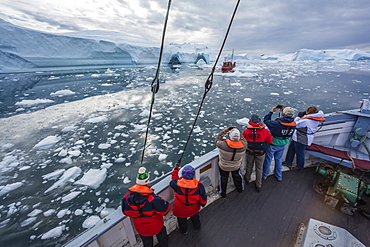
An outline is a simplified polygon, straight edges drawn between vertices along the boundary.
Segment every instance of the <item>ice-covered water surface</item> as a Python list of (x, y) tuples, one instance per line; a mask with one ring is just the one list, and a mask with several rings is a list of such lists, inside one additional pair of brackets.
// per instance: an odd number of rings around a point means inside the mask
[[(0, 206), (0, 246), (55, 246), (64, 243), (111, 212), (119, 206), (121, 197), (134, 182), (140, 159), (148, 117), (151, 94), (149, 86), (155, 70), (148, 68), (136, 74), (142, 79), (132, 79), (113, 93), (96, 90), (92, 93), (77, 83), (79, 75), (70, 73), (72, 88), (62, 86), (65, 82), (57, 78), (48, 80), (47, 87), (37, 89), (36, 95), (23, 95), (24, 98), (15, 100), (15, 104), (23, 101), (24, 105), (19, 107), (37, 106), (48, 100), (54, 100), (51, 106), (32, 110), (26, 113), (0, 118), (0, 194), (2, 202)], [(274, 105), (283, 104), (291, 106), (301, 111), (310, 105), (316, 105), (325, 112), (347, 109), (358, 108), (361, 100), (369, 97), (370, 64), (364, 62), (322, 63), (318, 62), (286, 63), (266, 61), (239, 63), (236, 72), (224, 74), (217, 72), (183, 159), (184, 164), (213, 149), (213, 138), (225, 126), (236, 125), (241, 131), (251, 113), (258, 113), (262, 118)], [(150, 170), (152, 179), (172, 170), (173, 165), (179, 158), (204, 93), (204, 84), (210, 71), (187, 68), (179, 68), (176, 73), (163, 72), (161, 85), (156, 97), (150, 128), (149, 144), (143, 165)], [(103, 78), (107, 70), (90, 74), (88, 77)], [(113, 76), (110, 82), (97, 82), (108, 88), (117, 82)], [(117, 74), (124, 70), (112, 69), (108, 73)], [(74, 100), (70, 99), (81, 94), (85, 95), (82, 99)], [(39, 98), (44, 89), (46, 94)]]

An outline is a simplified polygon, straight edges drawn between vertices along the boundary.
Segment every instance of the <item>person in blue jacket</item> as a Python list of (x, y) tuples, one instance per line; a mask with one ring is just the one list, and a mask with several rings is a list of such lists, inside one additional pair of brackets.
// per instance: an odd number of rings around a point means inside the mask
[[(262, 178), (266, 179), (269, 173), (272, 160), (274, 157), (275, 161), (274, 176), (278, 181), (282, 181), (282, 158), (286, 144), (289, 142), (291, 137), (295, 131), (296, 125), (293, 118), (294, 114), (294, 109), (291, 107), (287, 107), (284, 105), (279, 105), (272, 108), (270, 112), (264, 117), (264, 122), (273, 137), (273, 141), (266, 150), (266, 154), (263, 166)], [(282, 117), (280, 117), (275, 120), (271, 119), (274, 112), (278, 110), (282, 110)]]

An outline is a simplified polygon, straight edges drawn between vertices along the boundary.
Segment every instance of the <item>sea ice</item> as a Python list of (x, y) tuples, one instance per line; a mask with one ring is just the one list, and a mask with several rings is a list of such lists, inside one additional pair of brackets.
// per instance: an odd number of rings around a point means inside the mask
[(0, 196), (4, 195), (10, 192), (11, 191), (16, 189), (22, 186), (23, 184), (23, 182), (15, 182), (15, 183), (4, 185), (6, 186), (0, 186)]
[(107, 174), (107, 169), (105, 168), (101, 169), (91, 169), (86, 173), (84, 175), (81, 179), (75, 182), (75, 184), (80, 185), (84, 185), (94, 189), (97, 189), (100, 185), (105, 179)]
[(53, 100), (45, 99), (37, 99), (35, 100), (23, 100), (19, 102), (15, 103), (15, 105), (20, 106), (25, 106), (29, 107), (40, 104), (54, 103), (54, 101)]
[(247, 126), (249, 123), (249, 118), (244, 118), (236, 120), (237, 123), (243, 126)]
[(102, 143), (98, 145), (98, 148), (101, 149), (107, 149), (111, 147), (111, 144), (106, 143)]
[(80, 175), (82, 171), (79, 167), (72, 167), (65, 171), (59, 180), (53, 184), (50, 188), (45, 191), (45, 193), (47, 193), (56, 188), (60, 186), (62, 186), (68, 182), (74, 179)]
[(3, 145), (2, 145), (0, 149), (5, 150), (6, 150), (11, 148), (15, 145), (11, 143), (7, 143)]
[(35, 145), (34, 148), (39, 149), (47, 149), (49, 148), (61, 140), (61, 137), (57, 136), (48, 136)]
[(42, 235), (41, 238), (41, 239), (45, 240), (43, 239), (57, 238), (61, 236), (63, 232), (64, 229), (65, 231), (65, 225), (60, 225), (62, 226), (58, 226), (50, 230)]
[(159, 161), (162, 161), (164, 160), (169, 156), (165, 154), (160, 154), (158, 158)]
[(108, 117), (105, 115), (101, 116), (96, 117), (96, 116), (90, 118), (85, 121), (87, 123), (97, 123), (104, 122), (108, 121)]
[(85, 228), (89, 228), (93, 226), (98, 222), (100, 221), (100, 217), (95, 215), (89, 217), (83, 222), (82, 227)]
[(66, 214), (67, 215), (71, 214), (71, 211), (68, 209), (64, 209), (60, 210), (57, 214), (58, 219), (59, 218), (63, 218)]
[(67, 90), (60, 90), (53, 93), (50, 93), (50, 97), (51, 96), (61, 97), (71, 95), (77, 94), (76, 93), (70, 90), (66, 89)]
[(82, 191), (76, 191), (72, 192), (63, 197), (62, 198), (61, 203), (63, 203), (71, 200), (78, 196), (81, 192)]

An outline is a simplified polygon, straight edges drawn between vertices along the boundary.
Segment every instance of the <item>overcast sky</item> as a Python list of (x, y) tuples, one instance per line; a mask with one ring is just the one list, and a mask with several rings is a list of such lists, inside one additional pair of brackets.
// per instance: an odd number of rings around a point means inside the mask
[[(303, 48), (323, 50), (328, 49), (358, 49), (370, 52), (370, 0), (265, 0), (241, 0), (237, 13), (225, 46), (224, 51), (229, 52), (234, 48), (236, 54), (249, 53), (259, 55), (264, 54), (291, 53)], [(0, 18), (17, 25), (48, 32), (59, 33), (68, 31), (95, 30), (116, 31), (139, 36), (160, 43), (168, 0), (0, 0)], [(186, 42), (207, 44), (215, 54), (219, 51), (237, 0), (172, 0), (166, 37), (166, 43), (181, 43)]]

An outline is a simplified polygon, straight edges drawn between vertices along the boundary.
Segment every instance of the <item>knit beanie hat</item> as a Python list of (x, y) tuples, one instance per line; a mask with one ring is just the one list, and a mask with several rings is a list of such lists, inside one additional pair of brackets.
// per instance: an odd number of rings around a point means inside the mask
[(190, 165), (188, 165), (184, 167), (182, 171), (182, 177), (186, 179), (193, 179), (195, 174), (195, 169)]
[(233, 128), (229, 133), (229, 139), (233, 141), (239, 141), (240, 139), (240, 133), (238, 129), (237, 128)]
[(136, 182), (137, 184), (142, 185), (148, 185), (149, 181), (149, 174), (145, 167), (140, 167), (137, 175)]
[(260, 117), (256, 114), (252, 114), (250, 118), (250, 121), (248, 122), (258, 123), (262, 122), (261, 121)]
[(293, 117), (294, 113), (294, 109), (291, 107), (285, 107), (283, 110), (283, 115), (284, 113), (285, 117)]

